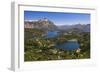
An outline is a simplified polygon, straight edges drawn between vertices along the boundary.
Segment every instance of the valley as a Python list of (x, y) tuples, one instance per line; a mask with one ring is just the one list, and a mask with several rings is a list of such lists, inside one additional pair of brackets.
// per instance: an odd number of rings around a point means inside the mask
[(27, 61), (34, 61), (55, 60), (73, 59), (86, 59), (90, 58), (90, 24), (77, 24), (64, 27), (66, 26), (62, 25), (64, 26), (58, 26), (56, 25), (51, 21), (45, 18), (46, 19), (42, 19), (37, 21), (30, 21), (32, 22), (27, 21), (23, 22), (25, 23), (24, 30), (24, 52), (25, 52), (24, 56), (24, 60)]

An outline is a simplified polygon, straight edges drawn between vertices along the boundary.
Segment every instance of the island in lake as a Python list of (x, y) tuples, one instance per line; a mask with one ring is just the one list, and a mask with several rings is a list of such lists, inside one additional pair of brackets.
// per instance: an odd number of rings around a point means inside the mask
[[(56, 60), (74, 59), (86, 59), (90, 58), (90, 22), (89, 24), (90, 18), (90, 14), (76, 13), (72, 13), (48, 12), (29, 11), (24, 11), (24, 44), (24, 61), (39, 61)], [(76, 19), (72, 18), (75, 17), (76, 17)], [(78, 23), (79, 22), (80, 20), (80, 23)], [(78, 15), (78, 19), (77, 17)], [(76, 23), (77, 21), (77, 24)]]

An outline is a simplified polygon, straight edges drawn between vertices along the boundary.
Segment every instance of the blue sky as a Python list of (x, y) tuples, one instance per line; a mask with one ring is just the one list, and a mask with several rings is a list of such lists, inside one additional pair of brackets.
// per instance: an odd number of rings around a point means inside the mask
[(90, 14), (82, 13), (69, 13), (55, 12), (48, 12), (34, 11), (24, 11), (24, 20), (38, 20), (44, 18), (46, 18), (52, 21), (52, 23), (53, 21), (55, 25), (72, 25), (80, 23), (81, 24), (90, 24)]

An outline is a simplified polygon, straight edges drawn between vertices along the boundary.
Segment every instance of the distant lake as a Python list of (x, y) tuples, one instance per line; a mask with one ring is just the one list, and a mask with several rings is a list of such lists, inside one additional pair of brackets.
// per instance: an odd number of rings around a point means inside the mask
[(58, 34), (59, 36), (58, 31), (49, 31), (46, 33), (46, 37), (49, 38), (53, 38), (58, 36)]

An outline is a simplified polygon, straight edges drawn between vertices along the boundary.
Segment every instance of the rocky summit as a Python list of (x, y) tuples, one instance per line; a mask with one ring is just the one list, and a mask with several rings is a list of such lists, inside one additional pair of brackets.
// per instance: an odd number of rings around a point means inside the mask
[(34, 28), (46, 30), (53, 30), (57, 29), (57, 27), (53, 22), (46, 18), (42, 18), (44, 19), (35, 20), (31, 21), (33, 20), (29, 21), (24, 21), (24, 27), (27, 28)]

